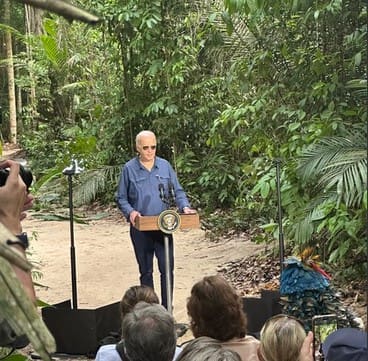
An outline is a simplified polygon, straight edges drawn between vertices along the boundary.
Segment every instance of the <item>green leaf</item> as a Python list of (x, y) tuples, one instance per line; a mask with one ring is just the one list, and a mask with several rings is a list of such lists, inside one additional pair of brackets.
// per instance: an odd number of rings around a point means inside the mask
[(222, 19), (226, 25), (227, 34), (230, 35), (232, 34), (234, 30), (234, 26), (230, 16), (228, 12), (222, 12), (221, 16), (222, 18)]
[(301, 124), (302, 123), (296, 122), (294, 123), (289, 124), (288, 128), (290, 132), (293, 132), (299, 128), (300, 128)]
[(12, 353), (11, 355), (4, 357), (6, 358), (1, 358), (2, 361), (27, 361), (28, 359), (28, 357), (24, 355), (17, 353)]
[(270, 223), (261, 225), (260, 228), (263, 229), (268, 232), (273, 232), (278, 226), (278, 224), (274, 222), (272, 222)]
[(362, 58), (362, 56), (361, 52), (357, 52), (359, 53), (355, 54), (354, 59), (354, 65), (356, 66), (360, 66)]
[(161, 70), (163, 66), (163, 60), (161, 59), (157, 59), (153, 61), (147, 72), (149, 75), (153, 76)]
[(39, 299), (37, 299), (36, 302), (37, 307), (53, 307), (57, 308), (54, 306), (53, 306), (50, 304), (46, 302)]
[(367, 205), (368, 201), (367, 202), (368, 196), (367, 190), (366, 189), (363, 195), (363, 206), (366, 211), (368, 209)]
[(262, 184), (261, 187), (260, 191), (262, 198), (267, 198), (268, 195), (270, 190), (270, 186), (268, 182), (267, 184), (266, 182)]

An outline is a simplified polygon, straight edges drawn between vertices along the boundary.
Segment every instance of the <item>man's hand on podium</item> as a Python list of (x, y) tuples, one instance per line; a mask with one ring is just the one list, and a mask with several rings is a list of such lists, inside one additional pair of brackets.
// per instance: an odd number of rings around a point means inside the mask
[(133, 225), (135, 224), (135, 220), (137, 216), (141, 216), (141, 215), (138, 211), (134, 210), (130, 213), (130, 215), (129, 216), (131, 224)]
[(196, 210), (189, 207), (184, 207), (183, 209), (183, 213), (186, 214), (193, 214), (197, 213)]

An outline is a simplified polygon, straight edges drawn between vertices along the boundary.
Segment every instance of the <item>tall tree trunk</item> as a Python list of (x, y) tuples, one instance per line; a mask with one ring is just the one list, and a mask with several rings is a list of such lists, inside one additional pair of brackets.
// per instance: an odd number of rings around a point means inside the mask
[[(7, 63), (8, 85), (9, 112), (10, 136), (10, 142), (14, 144), (17, 142), (17, 129), (16, 106), (15, 86), (14, 77), (14, 66), (13, 61), (12, 42), (11, 31), (6, 31), (5, 39), (6, 49)], [(10, 0), (4, 0), (4, 15), (5, 23), (10, 24)]]
[[(16, 103), (17, 109), (17, 113), (20, 117), (21, 116), (23, 104), (22, 99), (22, 88), (21, 86), (17, 86), (16, 89), (17, 99)], [(19, 77), (19, 71), (16, 71), (16, 76)], [(18, 120), (19, 122), (19, 119)]]
[[(22, 134), (23, 130), (22, 110), (23, 105), (22, 98), (22, 87), (20, 86), (16, 86), (15, 91), (16, 89), (16, 102), (17, 122), (17, 131), (18, 135)], [(19, 72), (16, 68), (15, 70), (15, 74), (16, 78), (19, 78)]]
[[(32, 47), (30, 42), (26, 42), (26, 47), (27, 55), (29, 66), (28, 66), (31, 83), (29, 97), (28, 96), (31, 115), (31, 129), (38, 129), (38, 114), (37, 110), (36, 87), (36, 82), (33, 70), (34, 63), (32, 53)], [(42, 32), (42, 17), (43, 11), (28, 5), (25, 5), (25, 24), (26, 32), (27, 36), (36, 35), (40, 35)]]

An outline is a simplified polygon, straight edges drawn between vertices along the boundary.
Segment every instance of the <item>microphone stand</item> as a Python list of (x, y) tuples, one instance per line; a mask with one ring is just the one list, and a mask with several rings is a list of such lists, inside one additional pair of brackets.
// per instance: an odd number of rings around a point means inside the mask
[[(168, 235), (164, 232), (164, 240), (165, 262), (165, 272), (166, 286), (167, 308), (168, 312), (172, 315), (172, 293), (171, 284), (170, 269), (169, 246), (169, 239)], [(160, 199), (170, 208), (175, 207), (175, 191), (173, 186), (171, 182), (169, 182), (168, 187), (169, 187), (168, 191), (168, 195), (165, 194), (164, 190), (164, 186), (161, 182), (159, 185)]]
[(70, 248), (71, 268), (72, 292), (72, 309), (78, 309), (77, 294), (76, 269), (76, 262), (74, 240), (74, 226), (73, 219), (74, 221), (73, 208), (73, 203), (72, 180), (72, 176), (80, 173), (84, 170), (78, 165), (78, 160), (72, 160), (71, 165), (63, 170), (63, 174), (68, 176), (69, 194), (69, 207), (70, 229), (70, 234), (71, 244)]

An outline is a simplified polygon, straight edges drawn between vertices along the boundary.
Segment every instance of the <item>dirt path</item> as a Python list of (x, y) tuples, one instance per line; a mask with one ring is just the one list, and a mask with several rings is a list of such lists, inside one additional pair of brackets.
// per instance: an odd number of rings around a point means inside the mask
[[(88, 224), (74, 224), (74, 230), (76, 257), (78, 307), (87, 309), (103, 306), (120, 300), (126, 289), (131, 286), (139, 283), (137, 265), (129, 236), (129, 229), (125, 220), (121, 217), (114, 215), (103, 220), (93, 221)], [(173, 302), (174, 306), (174, 316), (177, 322), (187, 322), (186, 307), (186, 300), (194, 283), (204, 276), (216, 273), (217, 267), (227, 262), (253, 254), (262, 247), (240, 239), (224, 240), (214, 243), (206, 240), (204, 231), (199, 229), (175, 232), (175, 281)], [(37, 287), (37, 294), (40, 299), (51, 304), (57, 303), (71, 298), (70, 241), (70, 228), (69, 221), (41, 221), (30, 214), (24, 222), (24, 229), (29, 233), (36, 231), (36, 236), (30, 247), (31, 259), (36, 262), (42, 277), (38, 282), (48, 287), (46, 288)], [(157, 266), (155, 272), (155, 282), (156, 292), (160, 295)]]

